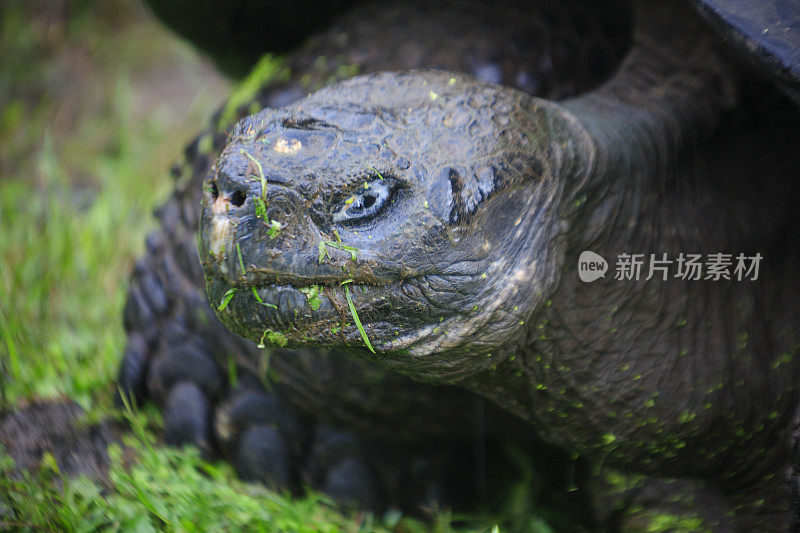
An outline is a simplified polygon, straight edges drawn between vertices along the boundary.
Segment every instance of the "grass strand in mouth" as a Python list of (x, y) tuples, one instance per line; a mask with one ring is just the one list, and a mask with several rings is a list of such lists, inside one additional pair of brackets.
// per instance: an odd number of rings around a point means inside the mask
[(350, 279), (344, 281), (339, 285), (344, 286), (344, 290), (351, 314), (365, 344), (372, 353), (376, 353), (373, 347), (361, 322), (351, 297), (348, 284), (354, 281)]
[(251, 287), (252, 294), (253, 294), (259, 304), (276, 309), (278, 309), (276, 305), (270, 303), (264, 302), (258, 293), (256, 289), (256, 287)]

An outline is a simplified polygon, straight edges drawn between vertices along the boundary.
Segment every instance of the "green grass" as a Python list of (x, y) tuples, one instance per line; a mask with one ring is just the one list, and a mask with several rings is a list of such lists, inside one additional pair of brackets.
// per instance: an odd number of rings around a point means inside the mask
[[(121, 1), (75, 4), (71, 18), (58, 19), (58, 3), (39, 12), (21, 2), (4, 5), (0, 37), (0, 180), (0, 400), (5, 406), (26, 397), (52, 397), (63, 393), (88, 406), (113, 379), (125, 340), (120, 320), (128, 275), (135, 257), (142, 252), (145, 232), (154, 226), (151, 209), (166, 196), (171, 184), (166, 169), (225, 94), (213, 95), (203, 85), (205, 73), (210, 72), (192, 52), (154, 24), (134, 2)], [(149, 77), (163, 76), (173, 68), (184, 70), (173, 83), (189, 84), (188, 93), (161, 94), (150, 85)], [(208, 87), (226, 89), (226, 83), (216, 78)]]
[(62, 490), (55, 489), (53, 481), (59, 478), (57, 469), (46, 465), (36, 475), (28, 474), (20, 480), (0, 479), (0, 490), (11, 495), (12, 500), (25, 511), (25, 519), (7, 523), (8, 527), (20, 531), (48, 530), (85, 532), (94, 531), (239, 531), (300, 532), (414, 532), (432, 531), (445, 533), (451, 530), (444, 520), (430, 528), (415, 520), (387, 515), (386, 520), (379, 521), (365, 513), (342, 514), (322, 495), (311, 493), (302, 498), (292, 498), (237, 479), (229, 465), (222, 463), (212, 464), (200, 459), (195, 448), (180, 450), (164, 447), (146, 447), (131, 437), (125, 443), (136, 452), (137, 461), (129, 468), (125, 468), (121, 448), (115, 444), (109, 449), (112, 462), (110, 492), (105, 496), (97, 484), (85, 478), (67, 479)]
[(373, 353), (376, 353), (372, 345), (362, 324), (354, 304), (352, 300), (348, 284), (352, 282), (352, 280), (348, 280), (342, 284), (344, 284), (344, 289), (349, 308), (353, 319), (360, 334), (367, 348)]
[[(109, 487), (100, 487), (95, 481), (82, 477), (62, 480), (53, 455), (46, 455), (36, 473), (26, 472), (19, 480), (8, 476), (14, 464), (7, 456), (0, 455), (0, 501), (16, 511), (13, 518), (0, 516), (0, 526), (22, 531), (50, 530), (83, 532), (96, 531), (240, 531), (311, 532), (404, 531), (410, 533), (425, 531), (425, 526), (416, 520), (388, 515), (386, 520), (378, 522), (370, 514), (353, 512), (345, 515), (322, 495), (310, 492), (302, 498), (293, 498), (238, 479), (227, 463), (212, 463), (202, 460), (197, 449), (190, 447), (181, 450), (159, 445), (145, 425), (152, 425), (153, 413), (128, 411), (124, 413), (134, 431), (124, 439), (124, 448), (116, 443), (108, 448), (111, 462)], [(450, 530), (443, 521), (437, 530), (444, 533)]]

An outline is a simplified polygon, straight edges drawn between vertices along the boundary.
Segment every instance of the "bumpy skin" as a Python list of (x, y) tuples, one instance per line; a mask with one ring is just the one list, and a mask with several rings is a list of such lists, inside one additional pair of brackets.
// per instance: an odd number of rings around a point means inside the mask
[[(459, 385), (487, 397), (528, 423), (550, 441), (599, 462), (654, 476), (696, 479), (690, 490), (697, 492), (696, 509), (719, 529), (786, 526), (789, 506), (783, 475), (791, 461), (789, 444), (798, 398), (797, 111), (736, 66), (699, 18), (680, 4), (641, 3), (633, 46), (611, 79), (593, 91), (599, 77), (574, 77), (582, 83), (550, 98), (586, 93), (558, 104), (458, 74), (418, 71), (360, 77), (322, 90), (284, 109), (266, 110), (239, 123), (204, 187), (201, 250), (210, 298), (217, 307), (231, 287), (237, 291), (218, 314), (224, 323), (253, 341), (288, 340), (294, 346), (326, 345), (431, 383)], [(448, 435), (464, 434), (462, 399), (403, 381), (373, 367), (331, 357), (326, 364), (345, 369), (333, 378), (370, 394), (390, 390), (410, 391), (411, 404), (399, 400), (364, 408), (370, 396), (320, 395), (314, 372), (323, 363), (302, 352), (274, 357), (279, 383), (291, 383), (278, 397), (316, 416), (333, 407), (335, 424), (411, 429), (407, 438), (427, 434), (432, 426)], [(618, 253), (759, 253), (765, 258), (758, 281), (579, 281), (575, 268), (579, 252), (589, 249), (613, 259)], [(385, 418), (380, 413), (390, 403), (395, 413), (423, 412), (444, 425)], [(169, 394), (187, 398), (172, 413), (202, 404), (196, 385), (172, 388)], [(349, 313), (350, 299), (377, 354), (368, 353)], [(203, 385), (204, 373), (193, 378), (213, 401), (222, 390), (217, 383)], [(320, 285), (318, 310), (300, 289)], [(243, 365), (256, 368), (252, 351), (233, 351)], [(433, 64), (475, 75), (502, 71)], [(163, 376), (154, 360), (142, 361), (149, 375)], [(507, 427), (487, 433), (512, 438), (521, 433)], [(529, 79), (560, 80), (534, 68)], [(355, 376), (377, 375), (375, 388)], [(291, 456), (276, 445), (271, 457)], [(525, 77), (497, 77), (505, 85)], [(216, 340), (218, 324), (204, 329)], [(418, 398), (426, 405), (406, 410)]]
[[(472, 496), (488, 499), (482, 490), (507, 467), (496, 463), (510, 444), (527, 451), (544, 479), (541, 486), (544, 506), (564, 509), (576, 522), (591, 525), (595, 517), (587, 510), (586, 491), (565, 491), (583, 478), (565, 453), (538, 441), (525, 425), (465, 390), (418, 384), (367, 362), (352, 361), (337, 354), (274, 350), (270, 355), (227, 330), (217, 321), (204, 293), (204, 282), (196, 250), (202, 182), (225, 143), (229, 120), (261, 107), (284, 105), (340, 77), (378, 70), (433, 67), (463, 72), (555, 99), (588, 90), (609, 73), (626, 46), (625, 19), (591, 6), (555, 4), (524, 11), (512, 5), (500, 11), (488, 3), (439, 3), (427, 1), (393, 6), (366, 6), (347, 16), (289, 56), (281, 74), (264, 83), (256, 96), (233, 113), (227, 108), (214, 119), (215, 125), (187, 148), (185, 161), (175, 167), (176, 191), (158, 213), (162, 228), (147, 239), (147, 255), (136, 264), (124, 315), (129, 341), (120, 373), (121, 387), (141, 399), (149, 396), (165, 406), (165, 438), (169, 443), (194, 442), (210, 453), (223, 452), (245, 476), (296, 489), (308, 483), (344, 500), (383, 509), (390, 504), (413, 510), (434, 501), (440, 505), (467, 504)], [(239, 366), (235, 385), (224, 375), (233, 364)], [(263, 387), (267, 359), (269, 394)]]

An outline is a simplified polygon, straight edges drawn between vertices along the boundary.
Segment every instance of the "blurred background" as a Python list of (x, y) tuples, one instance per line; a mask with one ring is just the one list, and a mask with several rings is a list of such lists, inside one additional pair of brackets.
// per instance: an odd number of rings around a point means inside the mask
[(116, 372), (125, 339), (120, 319), (128, 276), (135, 256), (142, 252), (144, 235), (154, 224), (150, 211), (164, 199), (173, 181), (166, 176), (171, 163), (229, 92), (231, 83), (194, 49), (159, 24), (145, 6), (138, 0), (4, 0), (0, 9), (0, 309), (0, 406), (7, 407), (26, 398), (68, 395), (87, 407), (97, 394), (104, 394)]

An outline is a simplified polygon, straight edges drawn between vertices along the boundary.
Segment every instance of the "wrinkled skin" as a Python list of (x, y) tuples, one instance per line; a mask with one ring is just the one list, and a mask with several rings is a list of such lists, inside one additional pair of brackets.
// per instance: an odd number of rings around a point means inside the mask
[[(542, 304), (563, 256), (547, 239), (556, 232), (554, 206), (561, 194), (553, 178), (557, 171), (577, 166), (569, 121), (552, 112), (546, 102), (526, 103), (525, 96), (443, 73), (426, 72), (399, 76), (391, 74), (362, 78), (321, 91), (286, 110), (267, 110), (240, 123), (205, 189), (201, 249), (210, 300), (221, 302), (230, 286), (242, 288), (218, 315), (228, 328), (258, 342), (266, 329), (279, 331), (295, 346), (325, 345), (341, 349), (363, 343), (349, 314), (344, 291), (348, 287), (370, 340), (382, 358), (420, 379), (451, 382), (497, 364), (488, 354), (518, 337), (520, 323)], [(314, 284), (321, 286), (319, 308), (312, 311), (302, 290)], [(273, 236), (264, 220), (279, 222), (281, 230)], [(256, 198), (266, 206), (263, 217), (255, 216)], [(260, 298), (278, 307), (266, 307), (255, 298), (250, 287), (256, 287)], [(336, 248), (336, 236), (354, 250)], [(576, 129), (573, 136), (582, 141), (586, 134)], [(261, 172), (268, 187), (262, 191)]]
[[(642, 4), (632, 48), (608, 83), (560, 103), (536, 99), (518, 91), (459, 74), (422, 71), (364, 76), (326, 88), (286, 107), (261, 111), (238, 124), (203, 187), (200, 250), (210, 300), (224, 325), (257, 343), (287, 341), (293, 347), (327, 346), (429, 383), (457, 385), (482, 395), (529, 424), (549, 441), (593, 460), (656, 477), (683, 477), (696, 480), (697, 510), (719, 529), (779, 528), (790, 522), (785, 470), (793, 460), (789, 448), (796, 410), (799, 343), (797, 201), (797, 110), (724, 54), (723, 46), (693, 13), (676, 4), (664, 7)], [(609, 259), (620, 253), (759, 253), (765, 258), (758, 281), (616, 281), (610, 276), (587, 285), (578, 280), (577, 255), (588, 248)], [(329, 409), (300, 391), (315, 381), (313, 372), (284, 396), (294, 404)], [(349, 308), (350, 298), (376, 355), (367, 350)], [(306, 356), (278, 358), (279, 369), (303, 367)], [(318, 310), (307, 297), (308, 287), (320, 285)], [(432, 421), (446, 403), (426, 402)], [(357, 417), (345, 415), (332, 418), (357, 429)], [(410, 382), (390, 381), (397, 391), (414, 390)], [(333, 394), (330, 398), (352, 412), (353, 403)], [(420, 434), (437, 424), (411, 424)], [(492, 435), (517, 434), (507, 426)], [(292, 369), (289, 381), (304, 374)]]

